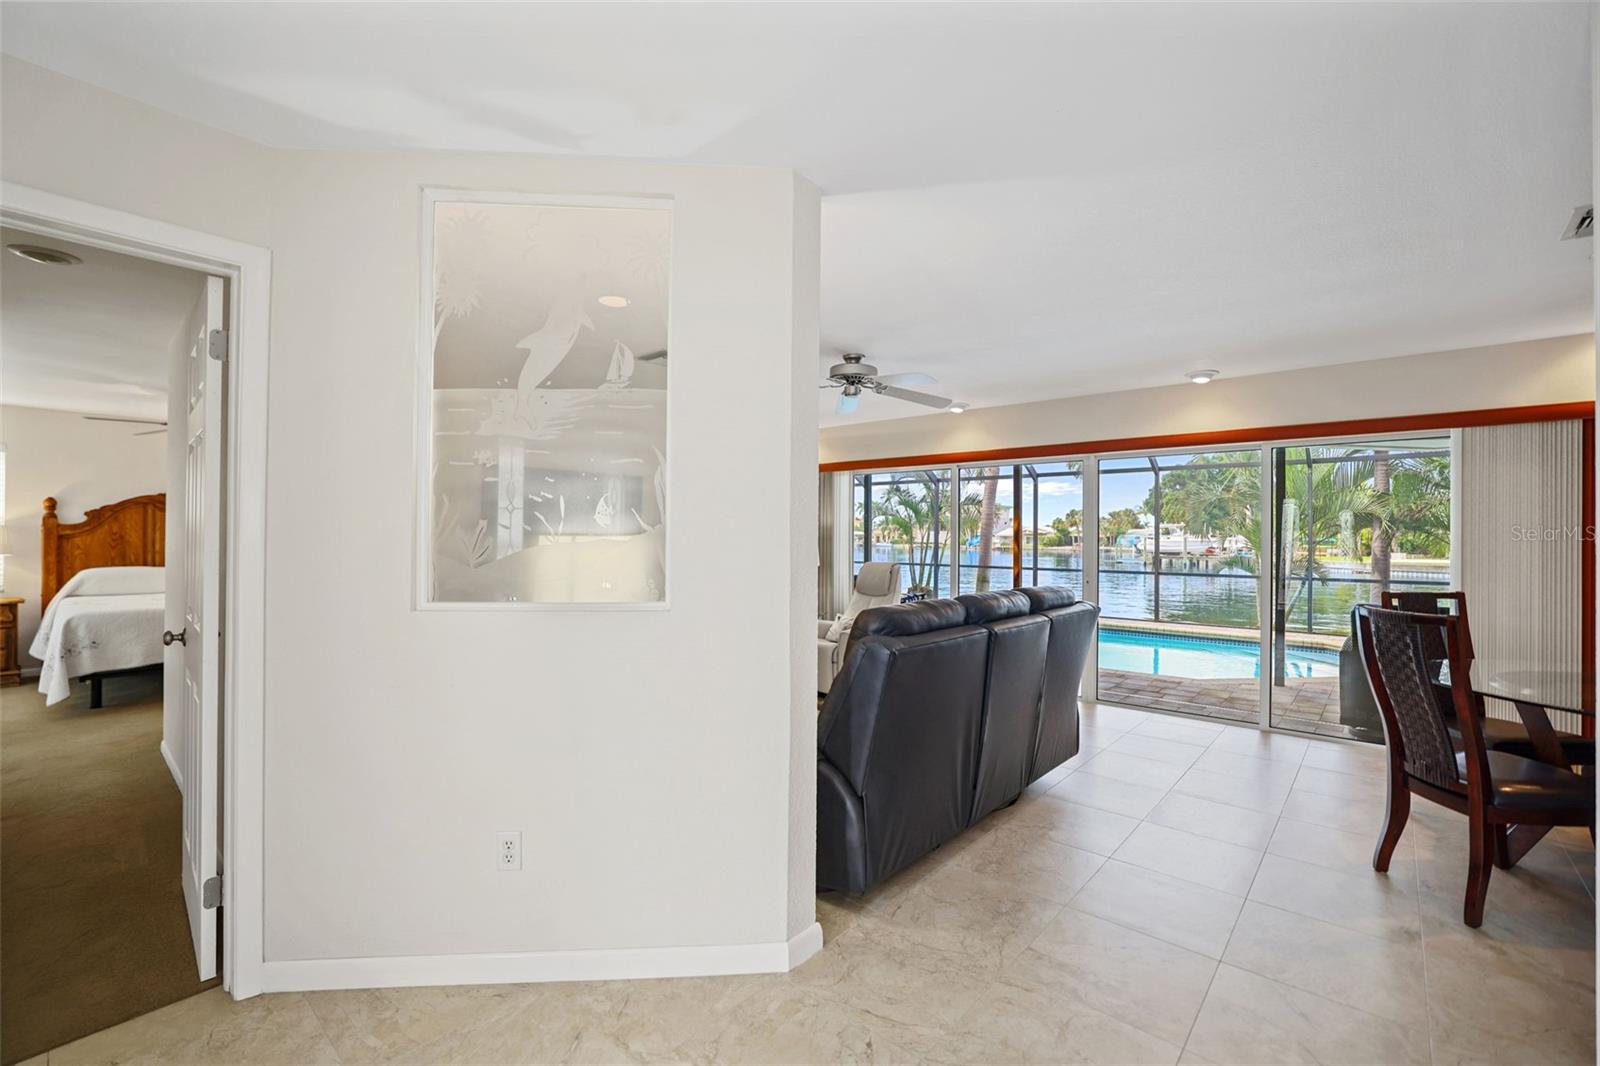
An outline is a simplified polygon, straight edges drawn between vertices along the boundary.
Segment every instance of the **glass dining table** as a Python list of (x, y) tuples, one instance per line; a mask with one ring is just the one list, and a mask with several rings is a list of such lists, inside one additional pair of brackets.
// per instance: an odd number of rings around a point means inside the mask
[[(1508, 701), (1514, 704), (1528, 732), (1533, 749), (1540, 761), (1567, 767), (1568, 763), (1563, 755), (1560, 736), (1551, 723), (1548, 712), (1555, 711), (1581, 716), (1591, 722), (1595, 715), (1593, 699), (1595, 676), (1584, 671), (1553, 669), (1531, 665), (1524, 661), (1478, 658), (1472, 662), (1469, 677), (1470, 687), (1478, 696)], [(1436, 660), (1429, 664), (1435, 683), (1444, 686), (1451, 685), (1450, 664), (1445, 660)], [(1585, 734), (1594, 731), (1585, 723)]]
[[(1583, 717), (1583, 736), (1593, 736), (1595, 675), (1581, 671), (1551, 669), (1516, 661), (1482, 658), (1472, 661), (1469, 677), (1471, 691), (1482, 697), (1508, 701), (1514, 704), (1528, 734), (1535, 759), (1553, 765), (1574, 770), (1563, 742), (1563, 735), (1554, 728), (1548, 715), (1551, 710)], [(1505, 838), (1496, 845), (1495, 863), (1502, 868), (1512, 868), (1550, 829), (1545, 825), (1508, 826)], [(1451, 684), (1450, 663), (1445, 660), (1432, 660), (1428, 665), (1433, 682), (1444, 687)], [(1593, 774), (1592, 764), (1580, 772)]]

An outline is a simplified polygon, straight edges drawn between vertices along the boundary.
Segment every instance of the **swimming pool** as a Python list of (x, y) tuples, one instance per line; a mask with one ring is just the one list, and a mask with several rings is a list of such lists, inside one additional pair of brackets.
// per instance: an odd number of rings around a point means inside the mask
[[(1103, 669), (1137, 673), (1195, 678), (1251, 678), (1260, 676), (1259, 645), (1253, 641), (1159, 633), (1102, 627), (1099, 636), (1099, 666)], [(1286, 676), (1295, 678), (1338, 677), (1338, 655), (1334, 650), (1300, 645), (1287, 645)]]

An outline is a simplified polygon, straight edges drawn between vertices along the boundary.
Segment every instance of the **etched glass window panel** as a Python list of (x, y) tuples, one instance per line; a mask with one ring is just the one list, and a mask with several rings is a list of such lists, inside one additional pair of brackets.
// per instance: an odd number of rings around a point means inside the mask
[(432, 339), (425, 598), (432, 604), (658, 604), (666, 601), (668, 310), (672, 214), (663, 206), (588, 206), (523, 203), (434, 202), (432, 206)]

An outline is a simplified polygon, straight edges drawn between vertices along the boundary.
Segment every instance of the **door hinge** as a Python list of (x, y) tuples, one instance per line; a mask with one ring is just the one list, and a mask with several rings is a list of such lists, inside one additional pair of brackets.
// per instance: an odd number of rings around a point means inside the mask
[(225, 361), (227, 355), (229, 336), (228, 331), (224, 329), (214, 329), (208, 333), (208, 354), (213, 360)]
[(204, 881), (202, 887), (202, 905), (204, 909), (214, 909), (221, 905), (222, 897), (222, 880), (220, 876), (214, 876)]

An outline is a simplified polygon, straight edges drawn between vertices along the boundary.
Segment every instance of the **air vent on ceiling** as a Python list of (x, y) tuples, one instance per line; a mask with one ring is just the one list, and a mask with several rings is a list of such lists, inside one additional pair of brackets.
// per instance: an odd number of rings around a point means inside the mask
[(1562, 239), (1593, 237), (1594, 211), (1594, 204), (1577, 206), (1563, 234)]

